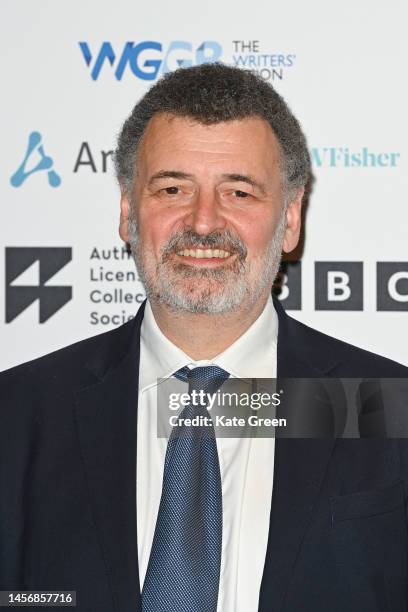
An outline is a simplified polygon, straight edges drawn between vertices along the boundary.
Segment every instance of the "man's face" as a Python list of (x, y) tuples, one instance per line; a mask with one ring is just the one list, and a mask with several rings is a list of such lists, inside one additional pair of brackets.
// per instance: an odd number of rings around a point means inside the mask
[(205, 126), (189, 118), (157, 114), (149, 123), (140, 146), (131, 199), (124, 192), (121, 202), (121, 238), (131, 244), (140, 275), (151, 300), (165, 304), (175, 310), (214, 314), (249, 307), (269, 292), (278, 268), (282, 248), (292, 250), (297, 243), (300, 226), (301, 191), (297, 193), (285, 212), (278, 142), (269, 125), (261, 118), (249, 118)]

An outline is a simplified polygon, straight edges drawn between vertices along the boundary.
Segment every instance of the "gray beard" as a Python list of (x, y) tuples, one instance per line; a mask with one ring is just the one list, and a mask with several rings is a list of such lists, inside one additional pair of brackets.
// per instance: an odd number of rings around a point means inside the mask
[[(164, 305), (175, 312), (186, 312), (196, 314), (223, 314), (235, 311), (245, 303), (249, 308), (257, 302), (267, 286), (271, 288), (279, 269), (286, 223), (286, 210), (284, 206), (272, 240), (269, 244), (263, 260), (261, 269), (254, 280), (250, 283), (249, 268), (244, 256), (236, 260), (232, 267), (219, 269), (195, 269), (185, 264), (175, 264), (166, 257), (166, 246), (164, 247), (161, 260), (156, 266), (155, 274), (145, 265), (142, 246), (138, 237), (136, 221), (133, 217), (129, 217), (128, 231), (129, 235), (129, 242), (139, 275), (150, 302)], [(237, 238), (242, 248), (246, 251), (245, 245)]]

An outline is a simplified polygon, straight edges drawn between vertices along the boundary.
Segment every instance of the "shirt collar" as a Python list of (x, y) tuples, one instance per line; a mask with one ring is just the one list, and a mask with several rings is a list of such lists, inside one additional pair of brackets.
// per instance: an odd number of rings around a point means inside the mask
[(266, 304), (264, 309), (260, 315), (241, 337), (221, 353), (211, 361), (228, 372), (233, 376), (240, 378), (272, 378), (273, 360), (276, 360), (276, 351), (278, 331), (278, 318), (273, 303), (271, 295)]
[(147, 301), (141, 327), (140, 346), (141, 367), (139, 369), (139, 388), (140, 390), (157, 383), (157, 378), (166, 378), (170, 376), (180, 368), (191, 362), (191, 358), (187, 355), (167, 338), (160, 329), (155, 320), (149, 301)]
[(264, 309), (260, 315), (241, 337), (221, 353), (210, 360), (203, 360), (195, 361), (169, 340), (161, 331), (155, 320), (149, 301), (147, 301), (141, 329), (141, 366), (139, 374), (139, 389), (142, 390), (157, 383), (157, 378), (167, 378), (182, 367), (188, 365), (192, 367), (214, 364), (229, 372), (231, 376), (241, 378), (270, 378), (273, 365), (272, 359), (276, 359), (276, 350), (278, 331), (278, 318), (273, 304), (272, 297), (269, 297)]

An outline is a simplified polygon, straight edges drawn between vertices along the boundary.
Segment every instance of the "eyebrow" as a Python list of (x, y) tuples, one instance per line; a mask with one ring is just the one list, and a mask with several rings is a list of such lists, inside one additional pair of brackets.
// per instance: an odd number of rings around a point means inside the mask
[(234, 182), (243, 182), (248, 184), (260, 190), (265, 196), (266, 190), (265, 186), (261, 183), (257, 181), (252, 177), (250, 175), (246, 175), (237, 173), (231, 173), (227, 174), (223, 174), (221, 179)]
[(187, 173), (179, 171), (171, 170), (161, 170), (150, 177), (148, 184), (150, 185), (154, 182), (161, 179), (165, 178), (184, 179), (193, 179), (194, 175)]

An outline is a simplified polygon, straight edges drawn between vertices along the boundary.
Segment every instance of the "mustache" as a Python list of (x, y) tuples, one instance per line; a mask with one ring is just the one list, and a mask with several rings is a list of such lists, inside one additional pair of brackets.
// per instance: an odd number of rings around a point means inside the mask
[(238, 255), (238, 259), (242, 261), (247, 257), (247, 250), (246, 246), (239, 236), (228, 230), (222, 232), (218, 230), (212, 232), (205, 236), (197, 233), (191, 229), (185, 229), (174, 233), (161, 249), (162, 253), (162, 260), (165, 261), (173, 254), (185, 249), (193, 249), (198, 247), (202, 248), (221, 249)]

